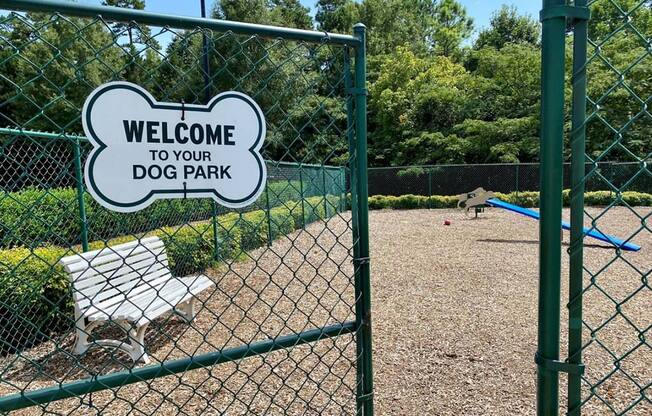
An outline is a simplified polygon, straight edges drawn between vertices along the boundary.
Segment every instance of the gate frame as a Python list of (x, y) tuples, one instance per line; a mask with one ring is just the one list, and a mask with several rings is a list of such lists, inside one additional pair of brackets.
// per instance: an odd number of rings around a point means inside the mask
[[(371, 291), (369, 253), (367, 167), (367, 115), (366, 64), (366, 28), (360, 22), (353, 27), (354, 35), (348, 35), (256, 24), (155, 13), (146, 11), (75, 3), (58, 0), (0, 0), (0, 8), (12, 11), (49, 13), (67, 16), (94, 18), (100, 17), (105, 20), (128, 23), (133, 21), (144, 25), (167, 26), (179, 29), (205, 29), (222, 32), (313, 43), (337, 45), (344, 48), (347, 119), (350, 158), (348, 162), (351, 177), (353, 256), (355, 291), (355, 320), (222, 350), (114, 373), (61, 384), (52, 387), (8, 395), (0, 397), (0, 411), (6, 412), (148, 380), (264, 354), (346, 334), (354, 334), (356, 342), (356, 406), (358, 415), (373, 416), (373, 385), (371, 317)], [(353, 80), (350, 75), (349, 47), (354, 50)]]
[[(538, 315), (538, 344), (535, 359), (537, 366), (537, 416), (557, 416), (559, 412), (559, 373), (568, 373), (568, 415), (580, 416), (581, 403), (581, 377), (584, 371), (581, 354), (582, 346), (583, 238), (585, 171), (586, 103), (586, 74), (589, 10), (586, 0), (575, 0), (573, 5), (567, 5), (565, 0), (542, 0), (540, 19), (542, 23), (542, 51), (540, 166), (541, 185), (540, 194), (539, 304)], [(561, 237), (559, 227), (562, 218), (564, 105), (566, 33), (567, 25), (573, 28), (573, 55), (571, 151), (571, 221), (569, 259), (569, 320), (568, 359), (560, 360)]]

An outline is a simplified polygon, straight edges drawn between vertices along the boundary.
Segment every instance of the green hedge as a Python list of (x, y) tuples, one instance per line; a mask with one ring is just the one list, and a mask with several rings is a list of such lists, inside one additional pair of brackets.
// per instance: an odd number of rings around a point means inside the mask
[[(81, 230), (76, 189), (70, 188), (54, 188), (46, 190), (31, 187), (15, 192), (5, 193), (0, 200), (0, 248), (8, 248), (17, 246), (38, 247), (48, 244), (68, 246), (80, 243)], [(208, 199), (179, 199), (156, 201), (150, 206), (140, 211), (126, 214), (113, 212), (99, 205), (89, 194), (84, 194), (84, 201), (90, 240), (103, 240), (126, 234), (146, 232), (152, 229), (208, 219), (212, 216), (213, 202)], [(301, 199), (299, 181), (269, 181), (269, 207), (281, 206), (288, 201), (296, 201)], [(312, 180), (304, 180), (304, 197), (310, 197), (323, 193)], [(251, 207), (252, 210), (267, 208), (267, 196), (264, 192)], [(225, 209), (218, 206), (218, 213), (224, 213)]]
[[(369, 197), (369, 209), (414, 209), (437, 208), (456, 208), (458, 201), (457, 196), (432, 196), (408, 195), (398, 196), (387, 196), (377, 195)], [(529, 208), (538, 207), (539, 203), (539, 192), (521, 192), (508, 194), (496, 193), (496, 196), (500, 199), (507, 202)], [(615, 193), (611, 193), (606, 191), (585, 192), (585, 204), (588, 206), (606, 206), (612, 203), (615, 199)], [(652, 206), (652, 194), (633, 192), (624, 192), (621, 196), (623, 203), (633, 206)], [(563, 202), (565, 206), (569, 206), (570, 202), (570, 191), (566, 190), (563, 193)]]
[[(68, 278), (58, 262), (62, 257), (79, 252), (80, 248), (69, 249), (59, 246), (49, 245), (32, 249), (23, 247), (0, 250), (0, 353), (6, 353), (25, 348), (46, 339), (49, 335), (72, 327), (73, 307)], [(95, 241), (90, 244), (90, 249), (97, 249), (134, 240), (138, 236), (157, 235), (165, 241), (171, 268), (175, 275), (182, 276), (203, 271), (221, 261), (238, 259), (244, 252), (267, 244), (269, 235), (274, 240), (308, 223), (334, 216), (340, 201), (339, 196), (328, 196), (325, 205), (322, 197), (305, 198), (302, 211), (301, 202), (289, 201), (282, 206), (271, 209), (269, 223), (265, 211), (257, 210), (242, 214), (232, 213), (218, 216), (218, 246), (216, 252), (212, 221), (200, 221), (177, 226), (162, 227), (150, 232), (114, 238), (107, 242)]]

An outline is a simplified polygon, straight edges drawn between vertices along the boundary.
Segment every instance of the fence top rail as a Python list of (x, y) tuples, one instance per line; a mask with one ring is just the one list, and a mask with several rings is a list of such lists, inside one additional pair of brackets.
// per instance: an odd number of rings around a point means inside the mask
[(108, 6), (93, 5), (59, 0), (0, 0), (0, 9), (27, 12), (47, 12), (80, 17), (95, 17), (100, 16), (105, 20), (120, 22), (135, 22), (143, 24), (180, 29), (190, 29), (201, 28), (224, 32), (230, 32), (247, 35), (259, 35), (265, 37), (277, 38), (281, 37), (286, 39), (314, 43), (324, 43), (344, 45), (355, 47), (359, 46), (360, 42), (358, 38), (348, 35), (273, 26), (203, 18), (165, 14)]
[[(369, 167), (368, 170), (389, 170), (393, 169), (396, 170), (415, 169), (419, 168), (423, 169), (436, 168), (459, 167), (465, 167), (492, 166), (501, 167), (534, 166), (539, 166), (540, 162), (525, 162), (521, 163), (479, 163), (457, 164), (418, 165), (390, 166), (383, 166)], [(605, 161), (595, 162), (586, 162), (585, 165), (641, 165), (642, 163), (647, 164), (652, 163), (652, 159), (651, 161), (635, 162)], [(570, 165), (570, 162), (564, 162), (563, 165)]]

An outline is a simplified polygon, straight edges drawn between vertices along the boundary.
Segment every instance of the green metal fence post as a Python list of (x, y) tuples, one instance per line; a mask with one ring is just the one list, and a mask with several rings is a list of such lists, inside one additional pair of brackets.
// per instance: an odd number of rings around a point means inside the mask
[(428, 170), (428, 208), (432, 208), (432, 167), (429, 167)]
[(78, 207), (81, 232), (81, 238), (82, 248), (84, 252), (89, 250), (87, 221), (84, 198), (84, 188), (81, 164), (80, 139), (76, 139), (71, 142), (73, 146), (74, 166), (75, 172)]
[(367, 107), (366, 84), (366, 28), (363, 24), (359, 23), (354, 26), (354, 34), (361, 41), (355, 50), (355, 80), (356, 142), (356, 169), (358, 201), (357, 205), (358, 247), (358, 255), (354, 265), (359, 274), (359, 292), (362, 309), (358, 342), (362, 343), (361, 356), (358, 365), (362, 365), (362, 396), (357, 398), (362, 402), (364, 416), (373, 416), (373, 384), (372, 351), (371, 291), (369, 253), (367, 159)]
[[(569, 318), (568, 362), (572, 364), (581, 364), (582, 358), (582, 302), (583, 280), (583, 237), (585, 173), (586, 105), (587, 79), (586, 74), (588, 32), (588, 20), (577, 20), (574, 27), (573, 66), (572, 128), (570, 143), (571, 149), (571, 174), (570, 213), (571, 221), (569, 259)], [(581, 374), (571, 373), (568, 377), (568, 415), (579, 416), (582, 399), (581, 394)], [(575, 6), (586, 7), (587, 0), (575, 0)]]
[[(346, 166), (345, 166), (341, 168), (340, 175), (340, 181), (341, 185), (340, 188), (342, 191), (342, 212), (346, 211), (347, 209), (346, 200), (348, 192), (346, 190)], [(349, 112), (348, 108), (347, 110), (347, 114)], [(353, 112), (353, 110), (350, 111)]]
[(518, 199), (519, 191), (519, 180), (520, 182), (519, 174), (519, 170), (520, 164), (516, 164), (515, 177), (516, 187), (515, 192), (516, 190), (516, 196)]
[(302, 164), (299, 164), (299, 172), (300, 190), (301, 208), (302, 218), (301, 222), (302, 228), (304, 231), (306, 226), (305, 209), (305, 200), (304, 196), (303, 177), (303, 172), (302, 174), (303, 169)]
[(268, 229), (268, 240), (267, 244), (269, 248), (270, 247), (272, 246), (272, 242), (273, 236), (272, 237), (271, 216), (271, 209), (269, 197), (269, 188), (268, 183), (265, 187), (266, 207), (266, 213)]
[[(356, 149), (355, 125), (354, 124), (355, 116), (353, 104), (353, 82), (351, 76), (351, 69), (349, 48), (344, 48), (344, 80), (347, 97), (346, 103), (347, 111), (347, 131), (349, 158), (348, 162), (350, 179), (349, 181), (351, 198), (351, 214), (353, 249), (353, 258), (356, 259), (360, 257), (359, 252), (359, 244), (357, 244), (359, 238), (358, 229), (358, 215), (357, 172), (355, 168), (357, 164)], [(364, 364), (362, 359), (363, 353), (363, 347), (360, 334), (356, 338), (356, 355), (357, 359), (356, 370), (356, 384), (357, 410), (356, 415), (363, 415), (364, 407), (364, 401), (360, 400), (364, 395), (363, 384), (364, 375), (363, 368)], [(359, 268), (354, 267), (355, 299), (356, 329), (356, 333), (359, 334), (362, 326), (362, 319), (363, 311), (361, 297), (361, 289)], [(345, 188), (345, 198), (347, 193)]]
[(327, 200), (326, 179), (326, 172), (325, 174), (326, 168), (322, 166), (322, 177), (323, 195), (324, 201), (323, 199), (324, 210), (325, 220), (328, 216), (328, 205)]
[(537, 411), (539, 416), (558, 416), (559, 374), (552, 366), (545, 366), (546, 362), (559, 360), (560, 313), (561, 238), (560, 231), (562, 200), (563, 143), (564, 125), (564, 94), (565, 40), (566, 18), (562, 13), (547, 14), (548, 11), (565, 5), (565, 0), (543, 0), (542, 21), (542, 75), (540, 159), (541, 165), (540, 223), (538, 337), (537, 358)]
[[(208, 41), (208, 37), (204, 31), (202, 34), (202, 59), (204, 88), (204, 103), (207, 104), (211, 99), (210, 76), (209, 46)], [(217, 204), (213, 199), (212, 204), (212, 226), (214, 250), (213, 256), (214, 260), (219, 260), (219, 243), (217, 217)], [(200, 0), (200, 11), (202, 19), (206, 17), (206, 13), (205, 0)]]

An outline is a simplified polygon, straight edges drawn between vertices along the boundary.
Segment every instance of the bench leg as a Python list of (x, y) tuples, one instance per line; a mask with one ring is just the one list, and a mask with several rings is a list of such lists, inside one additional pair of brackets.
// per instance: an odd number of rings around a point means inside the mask
[(93, 322), (84, 328), (77, 327), (76, 332), (76, 341), (74, 351), (75, 355), (80, 355), (86, 352), (93, 345), (118, 348), (127, 353), (134, 362), (142, 362), (146, 364), (150, 362), (149, 358), (144, 349), (144, 336), (149, 323), (137, 328), (133, 328), (128, 322), (121, 322), (120, 325), (127, 334), (129, 341), (128, 343), (116, 340), (104, 339), (87, 342), (93, 328), (100, 323)]
[(129, 353), (131, 357), (134, 362), (142, 362), (148, 364), (150, 360), (144, 349), (145, 342), (144, 338), (146, 330), (149, 324), (146, 324), (136, 329), (131, 328), (128, 332), (128, 335), (130, 342), (128, 349), (122, 348)]
[(181, 316), (182, 318), (188, 322), (190, 322), (194, 319), (196, 315), (196, 311), (195, 306), (196, 298), (192, 297), (191, 299), (184, 303), (180, 304), (175, 308), (175, 312)]
[(76, 340), (74, 350), (74, 354), (79, 355), (83, 354), (89, 347), (88, 339), (89, 335), (86, 329), (76, 328)]
[(79, 355), (85, 353), (92, 344), (87, 341), (93, 329), (96, 325), (96, 323), (92, 322), (87, 325), (86, 326), (83, 322), (76, 325), (76, 339), (74, 349), (74, 354)]

